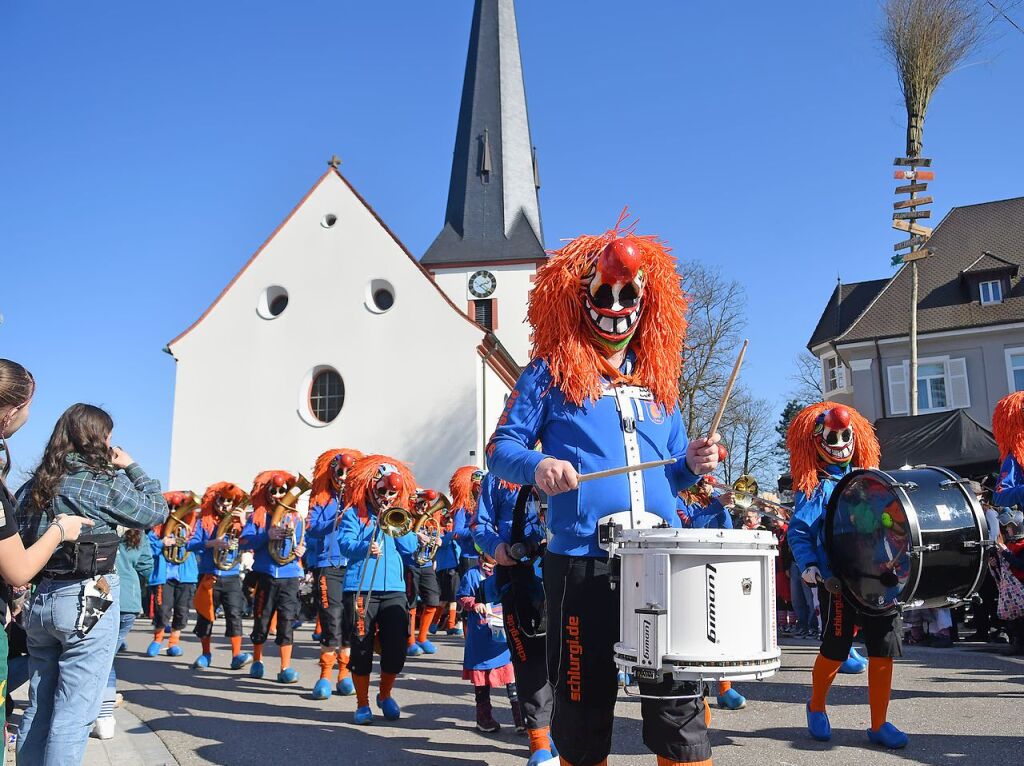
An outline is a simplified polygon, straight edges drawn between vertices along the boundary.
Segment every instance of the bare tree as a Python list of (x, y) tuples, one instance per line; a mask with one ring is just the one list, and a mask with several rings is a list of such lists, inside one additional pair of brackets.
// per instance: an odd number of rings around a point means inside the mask
[(809, 352), (805, 351), (798, 355), (795, 360), (795, 369), (789, 378), (794, 386), (790, 392), (790, 397), (803, 405), (809, 404), (820, 401), (824, 398), (821, 361), (815, 356)]
[(746, 390), (740, 390), (733, 393), (720, 431), (729, 453), (723, 465), (724, 479), (731, 484), (740, 476), (746, 474), (754, 475), (762, 486), (773, 487), (777, 476), (778, 462), (775, 455), (775, 437), (773, 405), (768, 400), (756, 398)]
[(719, 271), (695, 262), (689, 262), (681, 268), (682, 285), (689, 301), (687, 337), (683, 355), (683, 366), (680, 382), (680, 406), (686, 432), (692, 436), (703, 435), (709, 426), (719, 403), (737, 352), (741, 334), (746, 322), (744, 316), (746, 298), (743, 286), (738, 281), (725, 279)]

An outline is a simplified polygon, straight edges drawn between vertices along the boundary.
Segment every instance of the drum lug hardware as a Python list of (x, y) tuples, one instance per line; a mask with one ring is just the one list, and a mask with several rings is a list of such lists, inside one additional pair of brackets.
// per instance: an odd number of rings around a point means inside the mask
[(994, 547), (995, 541), (987, 539), (983, 540), (966, 540), (962, 542), (962, 547), (967, 549), (980, 548), (987, 548)]
[(913, 557), (920, 557), (923, 552), (934, 552), (940, 550), (940, 545), (936, 543), (929, 544), (913, 547), (908, 554)]
[(919, 485), (914, 482), (894, 482), (889, 486), (897, 488), (901, 488), (909, 492), (916, 491)]
[(938, 486), (942, 489), (948, 489), (955, 486), (965, 486), (969, 485), (969, 480), (964, 479), (948, 479), (940, 482)]

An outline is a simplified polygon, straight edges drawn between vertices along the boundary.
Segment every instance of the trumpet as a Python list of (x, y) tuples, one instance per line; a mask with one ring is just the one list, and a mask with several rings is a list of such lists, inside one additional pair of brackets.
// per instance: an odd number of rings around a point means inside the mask
[(201, 500), (194, 492), (185, 493), (185, 500), (176, 508), (172, 508), (164, 525), (163, 537), (173, 537), (175, 541), (173, 545), (165, 545), (163, 549), (164, 558), (170, 563), (181, 564), (185, 562), (191, 554), (185, 549), (190, 533), (185, 519), (200, 504)]
[(215, 534), (215, 539), (227, 539), (228, 547), (216, 549), (213, 555), (214, 565), (219, 570), (229, 570), (234, 567), (237, 560), (239, 541), (241, 534), (242, 524), (235, 517), (236, 512), (250, 504), (250, 496), (246, 493), (242, 498), (224, 511), (219, 520)]
[(291, 522), (284, 522), (284, 518), (287, 513), (296, 512), (298, 498), (311, 488), (310, 481), (300, 474), (282, 498), (277, 501), (271, 516), (268, 528), (282, 528), (286, 530), (287, 535), (277, 540), (271, 539), (268, 544), (268, 553), (278, 566), (284, 566), (297, 558), (296, 546), (302, 542), (302, 533), (297, 534), (297, 527)]
[(441, 544), (445, 522), (451, 511), (451, 503), (444, 494), (438, 494), (436, 500), (420, 514), (415, 523), (412, 530), (419, 535), (422, 531), (429, 539), (425, 542), (420, 541), (414, 556), (414, 561), (417, 566), (424, 566), (434, 560)]

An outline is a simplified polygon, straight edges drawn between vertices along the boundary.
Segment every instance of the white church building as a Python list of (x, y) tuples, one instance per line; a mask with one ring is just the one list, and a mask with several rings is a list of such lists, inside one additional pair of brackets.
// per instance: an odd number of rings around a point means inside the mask
[[(170, 486), (200, 491), (214, 481), (229, 480), (247, 488), (258, 471), (274, 468), (310, 474), (315, 457), (327, 448), (344, 447), (390, 454), (411, 464), (421, 486), (444, 488), (457, 466), (483, 463), (484, 445), (529, 354), (529, 330), (524, 323), (528, 295), (536, 268), (544, 259), (535, 153), (530, 137), (513, 0), (476, 0), (444, 227), (421, 261), (416, 259), (337, 169), (335, 161), (198, 319), (166, 346), (176, 363)], [(265, 375), (244, 374), (231, 360), (266, 359)], [(227, 434), (230, 446), (212, 455), (197, 444), (224, 444)]]

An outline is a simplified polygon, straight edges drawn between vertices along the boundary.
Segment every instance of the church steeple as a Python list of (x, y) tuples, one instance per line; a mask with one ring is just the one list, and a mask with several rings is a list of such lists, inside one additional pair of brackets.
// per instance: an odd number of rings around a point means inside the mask
[(514, 0), (476, 0), (474, 10), (444, 227), (422, 259), (424, 265), (442, 268), (451, 264), (540, 260), (545, 257), (538, 199), (539, 174), (530, 135), (515, 13)]

